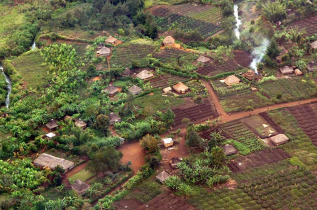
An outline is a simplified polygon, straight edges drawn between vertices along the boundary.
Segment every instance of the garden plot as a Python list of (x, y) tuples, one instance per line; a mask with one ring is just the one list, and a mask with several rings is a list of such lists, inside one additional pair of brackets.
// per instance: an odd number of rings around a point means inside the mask
[[(195, 6), (188, 4), (173, 6), (159, 6), (151, 8), (150, 11), (156, 18), (156, 21), (161, 31), (167, 31), (175, 29), (179, 29), (185, 32), (189, 32), (196, 31), (200, 32), (200, 33), (203, 38), (207, 38), (219, 31), (222, 28), (214, 22), (218, 22), (222, 18), (217, 9), (212, 9), (212, 7), (204, 6)], [(216, 18), (209, 18), (214, 17)]]
[(163, 88), (171, 86), (179, 82), (183, 82), (189, 79), (187, 78), (186, 78), (174, 75), (169, 74), (165, 74), (160, 76), (159, 76), (149, 80), (150, 83), (153, 88)]
[(236, 51), (233, 51), (234, 56), (234, 60), (240, 65), (246, 68), (249, 68), (250, 64), (252, 61), (251, 53), (246, 51), (238, 50), (234, 50)]
[(298, 123), (298, 124), (306, 134), (307, 135), (308, 135), (311, 140), (313, 145), (317, 146), (317, 115), (315, 111), (313, 110), (311, 105), (305, 104), (307, 105), (303, 105), (294, 107), (287, 108), (296, 119)]
[(225, 84), (219, 81), (212, 81), (211, 83), (218, 95), (222, 106), (226, 112), (231, 112), (251, 110), (255, 108), (257, 108), (272, 104), (272, 102), (266, 97), (260, 94), (260, 92), (256, 92), (251, 90), (250, 86), (242, 83), (229, 87)]
[(280, 148), (275, 148), (277, 149), (268, 149), (260, 151), (255, 152), (247, 156), (241, 156), (235, 159), (228, 164), (228, 166), (231, 170), (232, 171), (236, 173), (237, 172), (243, 171), (247, 169), (260, 166), (265, 164), (269, 164), (280, 161), (285, 159), (290, 158), (290, 155)]
[(297, 27), (300, 29), (304, 29), (306, 31), (308, 36), (311, 36), (317, 34), (317, 15), (310, 17), (300, 20), (294, 22), (288, 25), (288, 28)]
[(185, 118), (188, 118), (191, 122), (200, 121), (210, 118), (216, 118), (218, 115), (213, 105), (212, 105), (207, 101), (206, 100), (203, 104), (197, 105), (187, 108), (180, 108), (172, 109), (172, 110), (175, 114), (174, 126), (178, 126), (182, 124), (182, 120)]
[(166, 49), (163, 50), (154, 54), (153, 57), (160, 60), (162, 63), (167, 64), (167, 63), (174, 64), (178, 66), (182, 66), (182, 64), (185, 61), (189, 63), (191, 63), (195, 61), (198, 57), (198, 55), (196, 54), (187, 52), (182, 50), (166, 48)]
[(226, 72), (233, 72), (237, 70), (239, 66), (238, 62), (236, 60), (232, 59), (231, 60), (224, 62), (220, 63), (218, 62), (214, 62), (210, 64), (207, 64), (199, 68), (197, 72), (198, 73), (202, 75), (209, 76), (213, 76)]
[(259, 89), (265, 93), (265, 95), (267, 95), (271, 97), (279, 98), (280, 102), (283, 102), (299, 100), (309, 98), (315, 96), (317, 92), (316, 83), (312, 80), (305, 80), (301, 78), (292, 78), (288, 79), (279, 79), (275, 81), (270, 81), (264, 82), (258, 85)]
[(304, 169), (298, 169), (298, 167), (291, 167), (278, 171), (274, 173), (268, 173), (266, 171), (259, 176), (252, 178), (248, 176), (245, 183), (240, 185), (239, 187), (261, 206), (263, 210), (264, 209), (310, 209), (317, 206), (317, 192), (316, 194), (317, 184), (316, 177), (308, 171)]
[(114, 48), (113, 53), (113, 55), (110, 62), (112, 68), (117, 68), (124, 67), (122, 68), (132, 67), (132, 62), (136, 62), (139, 66), (146, 66), (147, 64), (147, 56), (152, 53), (157, 49), (154, 45), (140, 44), (124, 44), (118, 46)]
[(259, 115), (255, 115), (255, 116), (248, 117), (241, 120), (241, 122), (245, 123), (250, 129), (251, 130), (262, 139), (265, 138), (278, 134), (276, 130), (266, 121), (260, 116)]
[(235, 140), (239, 142), (239, 144), (235, 144), (241, 154), (245, 155), (253, 151), (260, 150), (264, 148), (260, 140), (246, 125), (241, 122), (237, 121), (232, 121), (234, 122), (227, 123), (220, 126), (219, 130), (227, 137)]

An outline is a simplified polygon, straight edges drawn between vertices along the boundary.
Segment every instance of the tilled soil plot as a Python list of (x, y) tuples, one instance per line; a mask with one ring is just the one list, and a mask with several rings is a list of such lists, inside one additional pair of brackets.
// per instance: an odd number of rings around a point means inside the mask
[(298, 124), (306, 134), (307, 135), (308, 135), (311, 140), (313, 145), (317, 146), (317, 115), (311, 107), (310, 105), (306, 104), (305, 105), (295, 106), (297, 107), (293, 107), (287, 108), (296, 119), (298, 123)]
[(288, 28), (292, 28), (297, 27), (300, 29), (303, 29), (308, 33), (305, 35), (310, 36), (315, 35), (317, 32), (317, 15), (300, 20), (296, 21), (288, 25)]
[(285, 159), (290, 158), (290, 155), (280, 148), (275, 148), (277, 149), (268, 149), (260, 151), (255, 152), (247, 156), (242, 156), (235, 159), (228, 164), (229, 168), (234, 172), (238, 172), (251, 168), (260, 166), (265, 164), (269, 164), (280, 161)]
[(247, 52), (248, 51), (237, 50), (233, 52), (235, 61), (240, 65), (246, 68), (249, 68), (251, 61), (252, 63), (252, 58), (251, 53)]
[(232, 72), (237, 70), (239, 66), (238, 62), (236, 60), (232, 59), (221, 63), (216, 63), (208, 64), (203, 66), (198, 69), (197, 73), (208, 76), (214, 76), (221, 73), (226, 72)]
[(172, 193), (170, 193), (166, 192), (168, 193), (163, 193), (159, 195), (152, 200), (138, 208), (140, 210), (165, 210), (169, 209), (190, 210), (194, 210), (195, 208), (187, 203), (185, 199), (175, 195)]
[(174, 126), (176, 127), (182, 124), (182, 119), (187, 118), (192, 122), (199, 121), (210, 118), (214, 118), (218, 116), (218, 114), (213, 105), (212, 105), (207, 101), (206, 100), (203, 104), (197, 105), (187, 108), (179, 108), (171, 110), (173, 111), (175, 115)]

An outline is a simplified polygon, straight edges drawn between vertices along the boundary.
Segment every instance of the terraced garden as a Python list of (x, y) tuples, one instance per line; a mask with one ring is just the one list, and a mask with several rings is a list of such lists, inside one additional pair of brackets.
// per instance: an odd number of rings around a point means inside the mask
[(113, 55), (110, 62), (111, 64), (111, 68), (117, 68), (124, 67), (122, 68), (132, 67), (132, 62), (137, 62), (137, 63), (140, 67), (142, 66), (146, 66), (147, 64), (147, 56), (152, 53), (155, 52), (156, 47), (154, 45), (142, 44), (124, 44), (118, 46), (114, 48)]
[(242, 155), (245, 155), (253, 151), (260, 150), (264, 148), (263, 144), (261, 143), (259, 138), (254, 134), (252, 132), (246, 125), (241, 122), (237, 121), (232, 121), (234, 122), (227, 123), (220, 126), (219, 130), (227, 137), (235, 140), (239, 142), (239, 144), (235, 143), (236, 146)]
[(183, 82), (189, 79), (187, 78), (181, 77), (174, 75), (169, 74), (165, 74), (160, 76), (159, 76), (149, 80), (150, 83), (153, 88), (163, 88), (171, 86), (179, 82)]
[(232, 59), (230, 60), (222, 63), (218, 63), (214, 62), (210, 64), (207, 64), (201, 67), (197, 70), (197, 73), (207, 76), (213, 76), (226, 72), (233, 72), (237, 70), (239, 66), (238, 62), (236, 60)]
[(306, 31), (308, 36), (311, 36), (316, 34), (317, 32), (317, 15), (300, 20), (296, 21), (288, 25), (288, 28), (299, 27), (297, 28), (302, 29)]
[(153, 55), (153, 57), (159, 60), (163, 63), (166, 64), (168, 63), (173, 64), (179, 66), (186, 61), (187, 63), (191, 63), (195, 61), (198, 57), (199, 56), (193, 53), (189, 53), (185, 51), (181, 50), (173, 49), (165, 49), (163, 50), (158, 52)]

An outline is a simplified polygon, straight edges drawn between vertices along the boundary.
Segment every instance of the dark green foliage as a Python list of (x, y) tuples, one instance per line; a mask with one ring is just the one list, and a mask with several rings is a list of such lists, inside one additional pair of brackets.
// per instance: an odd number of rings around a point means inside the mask
[(110, 124), (110, 121), (108, 116), (103, 114), (101, 114), (97, 116), (96, 121), (94, 125), (94, 127), (98, 130), (103, 131), (101, 132), (105, 132), (107, 131)]
[(193, 147), (200, 148), (202, 143), (202, 140), (200, 136), (199, 136), (195, 130), (194, 126), (191, 123), (188, 127), (187, 125), (186, 138), (186, 144), (191, 147)]
[(220, 167), (224, 165), (225, 161), (225, 155), (223, 149), (219, 147), (215, 147), (211, 149), (212, 159), (213, 164), (218, 167)]
[(272, 39), (270, 43), (270, 45), (267, 50), (266, 53), (266, 55), (270, 57), (271, 59), (275, 59), (280, 53), (280, 51), (278, 47), (278, 45), (275, 39)]

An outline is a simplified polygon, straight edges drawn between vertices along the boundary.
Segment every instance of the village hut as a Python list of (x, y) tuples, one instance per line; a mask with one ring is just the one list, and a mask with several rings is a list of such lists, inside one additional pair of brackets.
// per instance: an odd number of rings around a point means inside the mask
[(168, 93), (173, 89), (171, 87), (167, 87), (163, 89), (163, 93), (167, 94)]
[(123, 78), (124, 77), (127, 77), (131, 75), (131, 70), (128, 68), (126, 68), (122, 73)]
[(102, 47), (101, 49), (97, 51), (97, 55), (102, 56), (109, 56), (111, 53), (111, 49), (106, 47)]
[(82, 195), (85, 194), (90, 187), (87, 183), (80, 181), (82, 180), (77, 179), (72, 185), (71, 183), (71, 187), (78, 195)]
[(281, 73), (285, 75), (287, 74), (291, 74), (294, 73), (294, 69), (292, 67), (288, 66), (283, 66), (285, 67), (280, 68)]
[(75, 126), (79, 128), (85, 129), (87, 126), (87, 125), (83, 120), (79, 119), (75, 119)]
[(178, 164), (182, 161), (182, 158), (174, 157), (172, 159), (171, 157), (169, 164), (170, 162), (171, 167), (174, 169), (178, 168)]
[(135, 76), (138, 78), (144, 80), (148, 79), (154, 76), (153, 75), (153, 74), (148, 71), (148, 70), (144, 70), (142, 71)]
[(289, 139), (286, 135), (282, 134), (278, 134), (278, 135), (271, 137), (269, 139), (273, 145), (277, 146), (285, 143), (288, 141), (289, 141)]
[(254, 71), (253, 70), (249, 70), (242, 75), (242, 76), (251, 81), (253, 81), (256, 77), (256, 75)]
[(156, 179), (162, 184), (164, 184), (165, 180), (171, 176), (164, 170), (165, 171), (163, 171), (156, 176)]
[(165, 138), (164, 140), (163, 138), (163, 143), (166, 148), (172, 146), (173, 146), (174, 142), (172, 138)]
[(39, 157), (34, 160), (34, 164), (37, 166), (42, 167), (47, 167), (53, 170), (59, 165), (60, 166), (65, 170), (65, 172), (69, 170), (75, 166), (74, 162), (70, 161), (60, 158), (50, 155), (46, 153), (42, 153)]
[(56, 134), (52, 132), (48, 133), (44, 135), (49, 139), (51, 139), (56, 136)]
[(98, 52), (101, 48), (105, 47), (105, 44), (103, 43), (99, 43), (97, 46), (97, 48)]
[(103, 92), (108, 93), (110, 97), (113, 97), (114, 96), (119, 92), (117, 87), (112, 84), (110, 84), (107, 88), (103, 90)]
[(169, 36), (165, 37), (165, 39), (163, 41), (163, 43), (165, 47), (172, 46), (175, 44), (175, 39), (173, 37)]
[(201, 54), (197, 60), (197, 62), (206, 63), (210, 61), (210, 58), (206, 57), (202, 55)]
[(109, 36), (105, 41), (106, 43), (114, 45), (117, 44), (118, 40), (118, 39), (112, 36)]
[(299, 69), (295, 69), (294, 74), (295, 72), (296, 77), (297, 76), (303, 75), (303, 72)]
[(310, 45), (313, 51), (314, 49), (314, 52), (317, 48), (317, 40), (313, 42), (310, 44)]
[(189, 89), (186, 85), (181, 82), (178, 83), (173, 86), (173, 88), (177, 93), (182, 94), (186, 93)]
[(141, 93), (142, 91), (143, 90), (139, 87), (135, 85), (134, 85), (128, 89), (129, 93), (134, 94), (132, 95), (137, 95)]
[(236, 148), (229, 144), (225, 144), (222, 148), (223, 148), (225, 155), (229, 156), (232, 155), (236, 154), (237, 152)]
[(231, 76), (226, 77), (224, 81), (226, 85), (227, 84), (229, 86), (231, 86), (235, 84), (239, 84), (240, 83), (240, 79), (234, 75), (229, 75)]
[(46, 124), (45, 123), (46, 128), (51, 131), (57, 130), (55, 129), (58, 128), (58, 125), (56, 120), (52, 119)]
[(120, 116), (112, 112), (109, 114), (110, 125), (113, 125), (118, 122), (121, 122), (121, 120)]
[(313, 71), (317, 71), (317, 63), (313, 61), (311, 61), (307, 66), (308, 71), (313, 72)]

